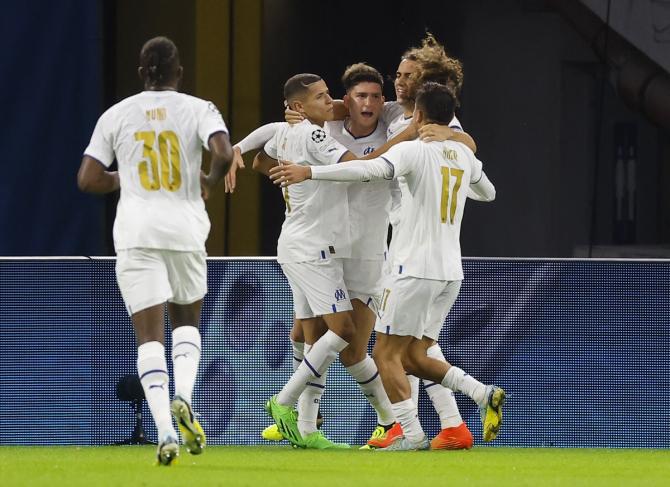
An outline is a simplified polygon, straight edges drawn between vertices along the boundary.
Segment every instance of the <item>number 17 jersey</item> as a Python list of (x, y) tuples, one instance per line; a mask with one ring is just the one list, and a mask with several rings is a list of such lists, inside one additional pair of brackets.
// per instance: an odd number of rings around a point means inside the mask
[(108, 109), (98, 120), (90, 142), (84, 153), (108, 167), (117, 159), (121, 190), (113, 232), (115, 249), (148, 248), (184, 251), (204, 251), (210, 224), (201, 195), (200, 176), (203, 147), (207, 148), (209, 137), (216, 132), (228, 132), (219, 110), (211, 102), (173, 91), (146, 91), (125, 99)]
[(460, 229), (470, 184), (478, 182), (482, 176), (482, 164), (464, 144), (450, 141), (428, 143), (417, 140), (409, 142), (401, 142), (381, 156), (394, 167), (394, 179), (403, 176), (406, 184), (401, 184), (402, 198), (400, 224), (394, 229), (392, 258), (393, 272), (420, 278), (448, 281), (463, 279), (460, 244)]

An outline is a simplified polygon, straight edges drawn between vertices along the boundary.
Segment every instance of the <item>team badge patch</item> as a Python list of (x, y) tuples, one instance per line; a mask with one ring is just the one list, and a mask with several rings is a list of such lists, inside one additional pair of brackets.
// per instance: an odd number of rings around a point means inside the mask
[(312, 132), (311, 137), (314, 142), (318, 143), (323, 142), (326, 138), (326, 134), (324, 130), (320, 129), (317, 129)]
[(346, 292), (342, 289), (337, 289), (335, 292), (334, 296), (337, 302), (338, 302), (342, 301), (346, 299)]

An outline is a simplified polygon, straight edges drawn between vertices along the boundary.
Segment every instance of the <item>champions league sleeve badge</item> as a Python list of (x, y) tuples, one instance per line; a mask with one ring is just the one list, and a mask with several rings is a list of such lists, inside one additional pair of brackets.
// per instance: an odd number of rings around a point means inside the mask
[(324, 130), (320, 129), (315, 129), (311, 134), (311, 138), (315, 143), (319, 143), (323, 142), (326, 138), (326, 134)]

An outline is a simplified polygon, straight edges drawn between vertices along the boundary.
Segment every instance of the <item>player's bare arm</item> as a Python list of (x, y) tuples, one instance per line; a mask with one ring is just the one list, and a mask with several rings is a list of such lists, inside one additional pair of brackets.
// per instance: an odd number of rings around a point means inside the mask
[(78, 172), (77, 179), (78, 186), (81, 191), (98, 194), (106, 194), (118, 190), (120, 186), (119, 176), (117, 171), (107, 171), (101, 162), (90, 156), (84, 155)]
[(453, 141), (462, 143), (472, 150), (476, 154), (477, 148), (475, 141), (468, 133), (455, 130), (445, 125), (435, 124), (427, 124), (418, 129), (419, 138), (426, 142), (451, 140)]
[(272, 167), (273, 168), (278, 166), (278, 161), (267, 154), (263, 151), (260, 151), (255, 157), (252, 166), (253, 170), (270, 177)]
[(233, 158), (233, 151), (227, 134), (223, 132), (216, 132), (209, 137), (208, 146), (211, 155), (210, 172), (201, 179), (201, 183), (207, 194), (222, 180), (230, 169)]

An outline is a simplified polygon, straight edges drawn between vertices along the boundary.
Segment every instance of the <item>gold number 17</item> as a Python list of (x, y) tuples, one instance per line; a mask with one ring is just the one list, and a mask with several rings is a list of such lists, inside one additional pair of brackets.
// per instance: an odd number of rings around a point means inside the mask
[[(441, 166), (442, 180), (441, 213), (441, 223), (447, 223), (447, 211), (449, 208), (449, 223), (453, 225), (456, 211), (458, 196), (458, 192), (461, 186), (462, 178), (464, 170)], [(451, 176), (455, 178), (455, 183), (451, 192), (451, 203), (449, 206)]]

